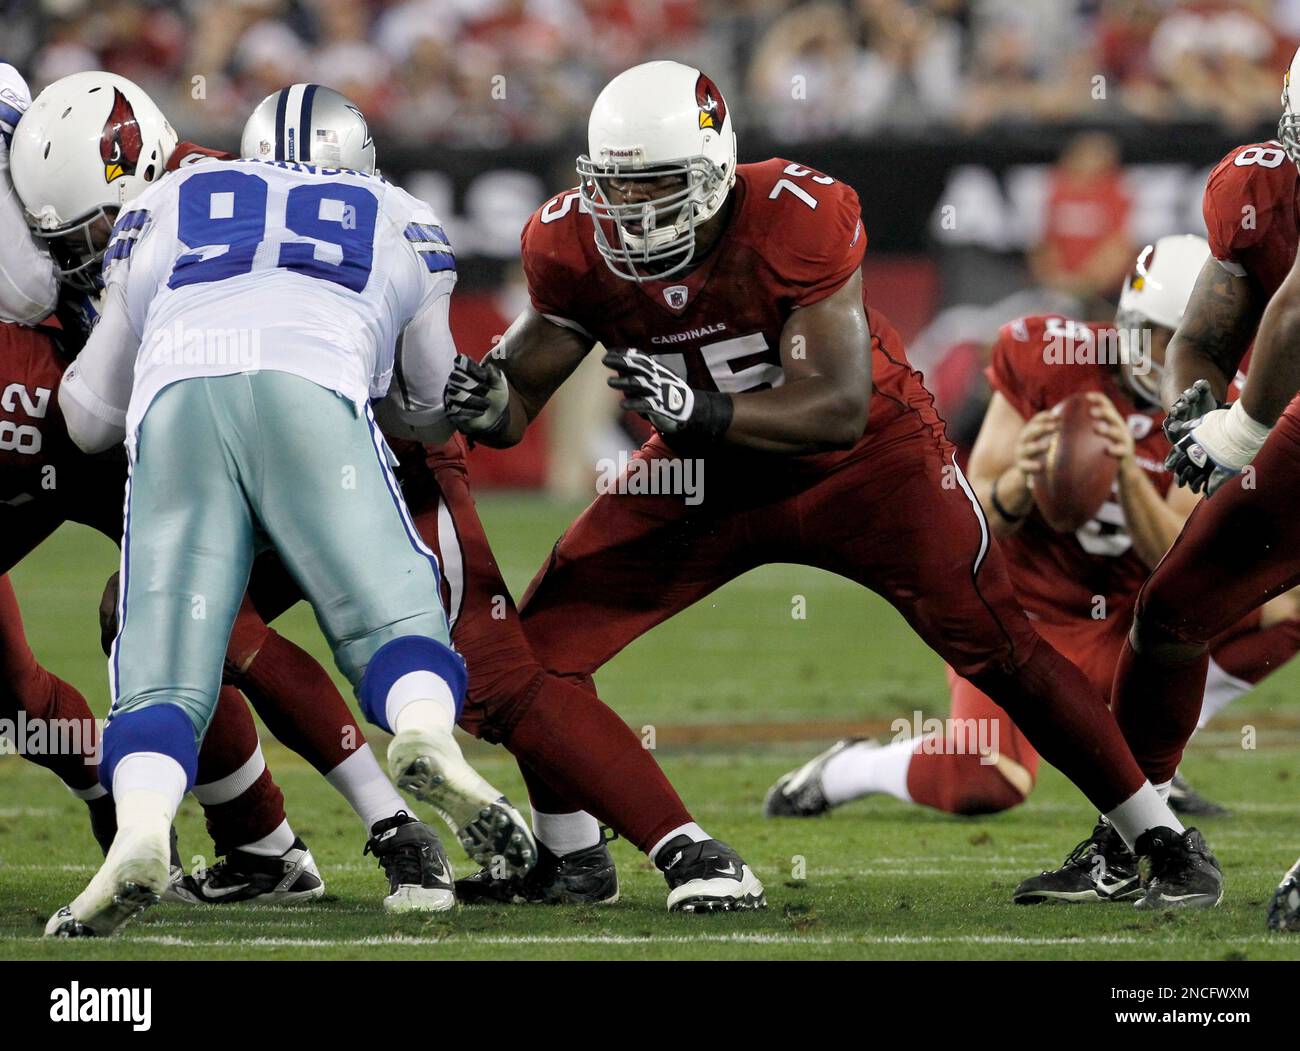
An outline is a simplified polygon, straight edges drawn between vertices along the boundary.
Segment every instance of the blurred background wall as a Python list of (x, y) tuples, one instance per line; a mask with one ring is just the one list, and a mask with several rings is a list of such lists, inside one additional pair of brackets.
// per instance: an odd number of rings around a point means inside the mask
[[(1089, 318), (1107, 317), (1137, 247), (1167, 232), (1203, 232), (1199, 200), (1207, 171), (1231, 146), (1274, 136), (1282, 74), (1300, 37), (1300, 0), (819, 0), (815, 2), (676, 0), (0, 0), (0, 58), (19, 66), (36, 91), (55, 78), (84, 69), (107, 68), (140, 82), (166, 111), (182, 137), (234, 150), (243, 120), (260, 98), (289, 82), (312, 79), (352, 96), (370, 119), (384, 173), (435, 205), (457, 250), (462, 282), (452, 317), (460, 348), (481, 356), (527, 300), (517, 265), (518, 235), (526, 216), (546, 197), (574, 183), (573, 158), (584, 149), (585, 117), (600, 86), (626, 66), (658, 56), (700, 65), (723, 88), (736, 125), (742, 162), (784, 155), (853, 184), (861, 197), (869, 244), (865, 276), (870, 295), (900, 328), (959, 442), (971, 439), (984, 405), (983, 358), (996, 327), (1020, 314), (1051, 309)], [(641, 422), (620, 419), (595, 358), (560, 410), (588, 421), (583, 428), (539, 428), (520, 451), (475, 453), (478, 485), (549, 487), (568, 496), (591, 491), (593, 460), (636, 441)]]

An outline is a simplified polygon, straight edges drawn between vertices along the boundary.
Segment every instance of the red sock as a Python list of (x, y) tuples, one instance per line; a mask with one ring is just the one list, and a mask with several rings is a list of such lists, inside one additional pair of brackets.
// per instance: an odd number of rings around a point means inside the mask
[(366, 742), (366, 738), (342, 696), (324, 669), (306, 652), (268, 627), (263, 640), (242, 671), (231, 673), (228, 665), (228, 679), (245, 693), (270, 732), (281, 742), (305, 759), (322, 774), (328, 774)]
[(1278, 669), (1300, 651), (1300, 620), (1285, 619), (1269, 627), (1246, 632), (1230, 639), (1216, 648), (1212, 654), (1214, 660), (1224, 671), (1238, 679), (1254, 684)]
[(1112, 696), (1112, 703), (1116, 718), (1132, 753), (1150, 781), (1157, 785), (1170, 781), (1177, 769), (1186, 743), (1195, 730), (1203, 700), (1209, 659), (1209, 653), (1180, 664), (1158, 662), (1148, 655), (1136, 653), (1126, 638), (1117, 667)]
[(548, 813), (572, 812), (575, 807), (583, 808), (646, 853), (672, 830), (693, 820), (680, 798), (634, 731), (598, 698), (553, 675), (545, 675), (534, 700), (513, 725), (504, 742), (507, 749), (560, 799)]
[(271, 833), (286, 820), (283, 797), (263, 759), (255, 725), (245, 701), (233, 687), (225, 686), (221, 690), (217, 707), (200, 751), (194, 794), (203, 807), (208, 830), (218, 855), (225, 855), (233, 849), (259, 840)]
[[(1042, 757), (1063, 772), (1101, 813), (1107, 813), (1131, 797), (1143, 785), (1144, 778), (1116, 722), (1096, 688), (1077, 667), (1035, 634), (1025, 661), (1018, 668), (996, 667), (965, 673), (967, 678), (1001, 707)], [(1193, 708), (1193, 728), (1200, 698)]]

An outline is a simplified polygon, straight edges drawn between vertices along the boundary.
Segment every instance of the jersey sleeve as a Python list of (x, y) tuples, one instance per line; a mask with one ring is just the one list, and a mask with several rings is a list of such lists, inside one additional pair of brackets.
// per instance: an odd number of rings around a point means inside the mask
[(0, 149), (6, 150), (11, 142), (13, 131), (19, 120), (30, 104), (31, 98), (28, 86), (21, 74), (11, 65), (0, 61), (0, 142), (4, 143)]
[(848, 185), (792, 163), (772, 173), (780, 177), (755, 181), (750, 192), (767, 193), (766, 207), (751, 212), (764, 224), (767, 241), (764, 254), (775, 275), (778, 296), (794, 307), (809, 306), (837, 291), (861, 266), (867, 242), (857, 193)]
[(1239, 147), (1224, 157), (1212, 171), (1207, 181), (1202, 206), (1211, 253), (1230, 272), (1240, 277), (1246, 273), (1241, 258), (1263, 242), (1274, 223), (1285, 214), (1287, 195), (1295, 192), (1296, 171), (1282, 148), (1276, 144), (1262, 143)]
[(1039, 380), (1045, 331), (1044, 318), (1020, 318), (1001, 327), (994, 341), (986, 374), (992, 389), (1003, 396), (1026, 421), (1044, 408), (1042, 386)]
[(27, 83), (13, 66), (0, 62), (0, 320), (31, 324), (48, 315), (56, 306), (58, 290), (55, 268), (48, 254), (37, 245), (28, 228), (23, 207), (12, 184), (8, 153), (15, 126), (31, 102)]
[(578, 298), (584, 284), (582, 280), (583, 258), (575, 242), (574, 224), (579, 206), (577, 190), (568, 190), (547, 202), (530, 217), (521, 234), (521, 261), (533, 309), (554, 323), (586, 333), (583, 305)]
[(211, 159), (227, 161), (236, 159), (236, 155), (231, 153), (202, 146), (192, 142), (184, 141), (177, 144), (169, 156), (165, 166), (166, 172), (174, 172), (188, 165)]

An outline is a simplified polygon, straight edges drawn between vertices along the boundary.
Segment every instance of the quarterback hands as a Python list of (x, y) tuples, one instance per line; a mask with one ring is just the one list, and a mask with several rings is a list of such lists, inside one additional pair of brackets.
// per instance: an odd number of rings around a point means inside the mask
[(663, 435), (687, 432), (700, 435), (714, 441), (721, 440), (731, 423), (733, 411), (730, 395), (694, 389), (681, 377), (651, 356), (634, 349), (610, 351), (603, 356), (602, 362), (617, 373), (606, 382), (623, 395), (622, 409), (642, 415)]
[(1109, 397), (1100, 392), (1093, 391), (1086, 394), (1091, 405), (1090, 414), (1094, 422), (1094, 431), (1105, 440), (1107, 453), (1120, 461), (1122, 466), (1132, 466), (1136, 454), (1134, 434)]
[(1045, 455), (1050, 445), (1053, 435), (1059, 427), (1059, 418), (1048, 409), (1036, 414), (1027, 421), (1021, 429), (1017, 437), (1015, 451), (1015, 466), (1023, 475), (1026, 488), (1032, 489), (1035, 476), (1043, 471), (1045, 464)]
[(1240, 473), (1253, 459), (1265, 442), (1270, 429), (1251, 418), (1238, 399), (1228, 408), (1215, 408), (1201, 417), (1182, 424), (1179, 436), (1165, 462), (1166, 468), (1172, 471), (1178, 484), (1187, 486), (1194, 492), (1204, 491), (1208, 498), (1226, 481)]
[(508, 417), (510, 393), (506, 378), (500, 369), (488, 360), (477, 362), (463, 354), (457, 354), (445, 389), (444, 402), (448, 418), (458, 430), (472, 437), (493, 433), (503, 427)]
[(1167, 439), (1172, 443), (1177, 443), (1188, 427), (1219, 407), (1219, 403), (1212, 393), (1209, 382), (1204, 379), (1198, 379), (1177, 398), (1166, 416), (1163, 427)]

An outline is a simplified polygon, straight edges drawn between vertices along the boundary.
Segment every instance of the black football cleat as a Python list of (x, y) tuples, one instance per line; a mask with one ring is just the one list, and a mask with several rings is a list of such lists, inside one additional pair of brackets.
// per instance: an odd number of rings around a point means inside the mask
[(182, 884), (172, 886), (174, 890), (191, 903), (217, 905), (238, 903), (283, 905), (303, 902), (321, 897), (324, 892), (324, 884), (311, 853), (301, 839), (296, 839), (291, 848), (278, 858), (252, 854), (237, 849), (231, 851), (205, 871), (188, 875)]
[(1300, 859), (1296, 864), (1290, 869), (1275, 892), (1269, 907), (1268, 920), (1268, 929), (1281, 933), (1287, 932), (1300, 933)]
[(1179, 814), (1195, 817), (1223, 817), (1230, 816), (1231, 810), (1208, 799), (1195, 790), (1179, 771), (1175, 773), (1171, 783), (1168, 801), (1170, 808)]
[(725, 843), (712, 839), (702, 842), (694, 842), (684, 835), (679, 835), (660, 848), (654, 862), (664, 875), (670, 890), (667, 901), (668, 911), (694, 913), (724, 912), (765, 908), (766, 904), (763, 885), (735, 851)]
[(826, 813), (833, 808), (824, 792), (822, 776), (826, 766), (833, 757), (853, 746), (879, 747), (876, 743), (862, 738), (846, 738), (839, 741), (798, 768), (781, 776), (768, 791), (764, 800), (764, 815), (769, 818), (782, 817), (815, 817)]
[(388, 876), (390, 892), (384, 900), (384, 908), (391, 913), (445, 911), (455, 907), (454, 875), (441, 841), (432, 828), (401, 810), (396, 816), (378, 822), (371, 828), (371, 835), (362, 854), (373, 854)]
[(1013, 894), (1013, 903), (1020, 904), (1109, 902), (1136, 898), (1141, 891), (1136, 859), (1113, 827), (1105, 821), (1099, 821), (1090, 836), (1075, 847), (1058, 869), (1044, 872), (1021, 882)]
[(521, 877), (495, 877), (486, 869), (456, 882), (456, 894), (464, 905), (493, 904), (532, 904), (603, 905), (616, 903), (620, 897), (616, 866), (604, 839), (591, 847), (557, 856), (539, 841), (537, 863), (533, 870)]
[(1146, 910), (1173, 908), (1210, 908), (1218, 905), (1223, 895), (1223, 876), (1218, 863), (1198, 830), (1190, 828), (1179, 834), (1165, 826), (1146, 830), (1138, 839), (1134, 847), (1143, 888), (1142, 896), (1134, 903), (1136, 908)]

